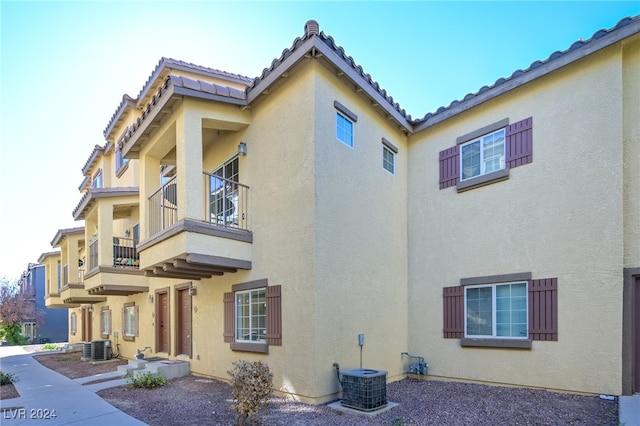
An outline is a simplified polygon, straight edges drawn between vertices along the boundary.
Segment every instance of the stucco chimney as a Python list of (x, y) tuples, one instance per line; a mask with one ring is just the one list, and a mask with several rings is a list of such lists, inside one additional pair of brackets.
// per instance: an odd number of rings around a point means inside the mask
[(319, 25), (317, 21), (313, 20), (310, 20), (306, 22), (304, 30), (305, 30), (305, 35), (308, 37), (319, 34)]

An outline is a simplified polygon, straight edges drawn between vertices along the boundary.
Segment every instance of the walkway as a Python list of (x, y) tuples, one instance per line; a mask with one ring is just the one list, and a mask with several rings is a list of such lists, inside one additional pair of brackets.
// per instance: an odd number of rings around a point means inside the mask
[(94, 390), (45, 367), (33, 359), (33, 353), (28, 353), (20, 347), (0, 347), (0, 367), (3, 372), (15, 373), (19, 379), (14, 385), (20, 394), (19, 398), (0, 400), (0, 424), (4, 426), (23, 425), (97, 425), (121, 426), (147, 425), (114, 407), (97, 395)]

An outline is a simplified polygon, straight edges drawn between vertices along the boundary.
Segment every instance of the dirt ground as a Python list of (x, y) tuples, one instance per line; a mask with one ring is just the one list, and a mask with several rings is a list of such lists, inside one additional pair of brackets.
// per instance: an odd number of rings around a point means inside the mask
[[(502, 424), (535, 425), (617, 425), (618, 401), (607, 401), (597, 397), (550, 392), (541, 390), (428, 380), (407, 379), (387, 384), (387, 399), (399, 403), (397, 407), (370, 418), (336, 411), (325, 405), (306, 405), (287, 399), (273, 397), (257, 417), (255, 424), (298, 426), (316, 425), (320, 426), (389, 425), (498, 425)], [(223, 381), (190, 375), (185, 377), (168, 381), (164, 387), (151, 390), (121, 386), (103, 390), (97, 393), (115, 407), (150, 425), (233, 425), (237, 419), (237, 413), (230, 408), (231, 392), (229, 384)], [(80, 354), (53, 353), (33, 356), (38, 362), (70, 378), (83, 377), (116, 370), (118, 365), (127, 364), (126, 359), (94, 364), (80, 361)], [(3, 385), (1, 398), (5, 399), (5, 390)]]

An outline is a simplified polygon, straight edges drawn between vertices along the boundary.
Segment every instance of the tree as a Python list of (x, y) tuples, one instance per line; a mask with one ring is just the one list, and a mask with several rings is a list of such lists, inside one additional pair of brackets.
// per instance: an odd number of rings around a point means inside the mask
[(12, 282), (4, 277), (0, 281), (0, 340), (5, 340), (10, 343), (19, 345), (27, 343), (27, 339), (21, 334), (22, 330), (22, 322), (29, 320), (35, 320), (36, 314), (35, 304), (33, 300), (26, 297), (20, 292), (20, 288), (17, 282)]

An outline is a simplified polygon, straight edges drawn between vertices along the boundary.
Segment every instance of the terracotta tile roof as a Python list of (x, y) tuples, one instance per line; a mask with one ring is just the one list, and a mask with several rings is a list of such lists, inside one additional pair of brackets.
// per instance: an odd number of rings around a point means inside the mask
[[(587, 49), (598, 40), (612, 33), (622, 29), (632, 24), (640, 25), (640, 15), (632, 17), (626, 17), (618, 22), (613, 28), (597, 30), (587, 41), (579, 40), (575, 42), (567, 49), (563, 51), (557, 51), (551, 54), (547, 59), (534, 61), (529, 67), (523, 70), (519, 69), (515, 71), (508, 77), (504, 78), (500, 78), (491, 85), (480, 88), (478, 92), (467, 94), (462, 100), (454, 100), (447, 106), (443, 106), (439, 108), (434, 112), (428, 113), (421, 119), (416, 120), (413, 124), (419, 124), (460, 105), (503, 85), (508, 82), (515, 80), (547, 64), (560, 60), (575, 51), (582, 49)], [(640, 31), (640, 28), (634, 31), (636, 32)]]
[(74, 228), (59, 229), (51, 242), (51, 247), (55, 247), (61, 244), (63, 239), (69, 235), (84, 234), (85, 227), (77, 227)]
[(103, 135), (107, 138), (109, 134), (113, 129), (113, 128), (119, 119), (124, 113), (124, 112), (128, 106), (132, 108), (136, 106), (137, 100), (132, 98), (128, 95), (124, 94), (121, 102), (112, 116), (108, 124), (104, 130)]
[(167, 76), (167, 77), (175, 87), (183, 87), (201, 92), (219, 96), (246, 100), (246, 95), (244, 91), (239, 90), (232, 87), (218, 85), (199, 80), (194, 80), (187, 77), (180, 77), (172, 75)]
[(58, 251), (54, 251), (52, 252), (46, 252), (42, 253), (38, 259), (38, 263), (43, 263), (43, 261), (50, 257), (56, 256), (60, 256), (62, 252)]
[(266, 78), (280, 65), (303, 45), (305, 41), (313, 37), (316, 37), (334, 51), (343, 62), (342, 65), (352, 69), (372, 88), (384, 98), (389, 107), (399, 112), (407, 121), (411, 121), (411, 116), (396, 102), (371, 76), (363, 70), (362, 66), (357, 65), (353, 57), (347, 55), (342, 47), (337, 45), (333, 37), (327, 35), (323, 32), (319, 32), (319, 28), (316, 21), (308, 21), (305, 25), (305, 32), (304, 36), (296, 38), (290, 48), (284, 49), (280, 57), (274, 59), (269, 67), (264, 69), (261, 75), (253, 80), (253, 82), (246, 90), (248, 95), (258, 84)]
[(86, 209), (90, 206), (92, 202), (98, 199), (112, 197), (118, 197), (134, 195), (139, 196), (139, 187), (110, 187), (108, 188), (91, 188), (82, 195), (81, 199), (73, 211), (72, 214), (75, 220), (83, 220), (86, 213)]
[(89, 157), (86, 161), (84, 167), (83, 165), (82, 171), (83, 175), (87, 176), (90, 170), (90, 168), (92, 164), (99, 156), (103, 155), (106, 150), (106, 143), (105, 146), (95, 145), (93, 150)]

